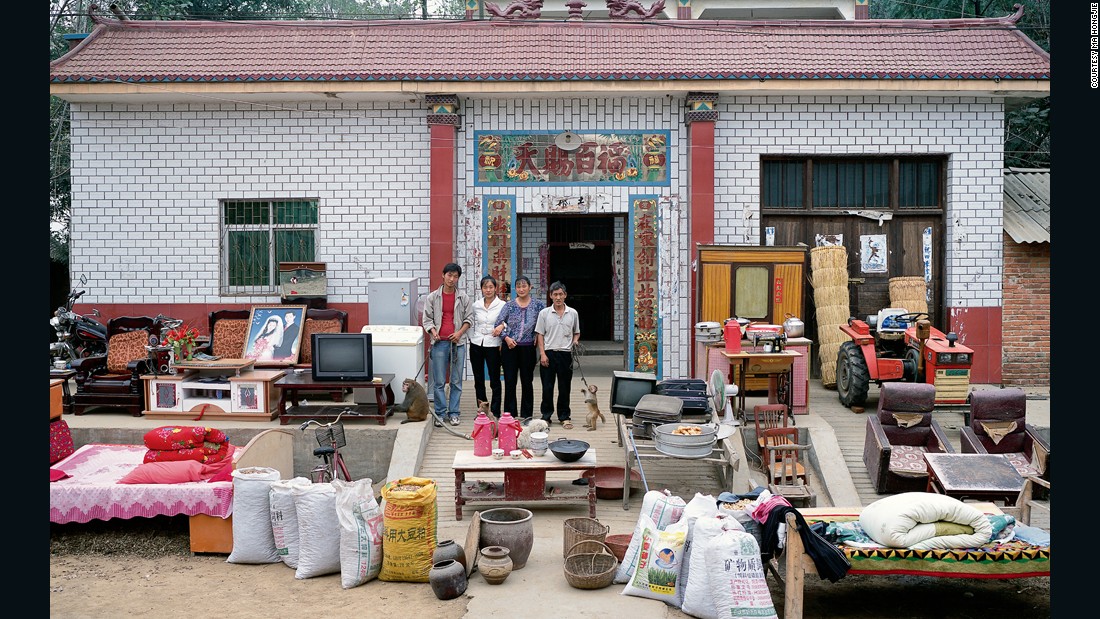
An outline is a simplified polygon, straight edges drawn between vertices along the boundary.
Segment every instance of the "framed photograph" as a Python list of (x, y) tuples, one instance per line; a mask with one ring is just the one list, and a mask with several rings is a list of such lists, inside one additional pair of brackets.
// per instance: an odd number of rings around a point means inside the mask
[(307, 306), (303, 305), (272, 305), (268, 306), (253, 306), (251, 310), (244, 350), (241, 357), (255, 360), (257, 365), (276, 366), (288, 366), (297, 363), (300, 348), (301, 332)]

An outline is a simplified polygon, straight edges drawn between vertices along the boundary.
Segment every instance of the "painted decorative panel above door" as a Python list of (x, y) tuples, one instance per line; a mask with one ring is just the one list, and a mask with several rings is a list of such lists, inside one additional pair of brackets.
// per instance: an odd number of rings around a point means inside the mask
[(579, 184), (602, 185), (669, 185), (670, 153), (668, 149), (670, 131), (627, 131), (579, 133), (556, 131), (475, 131), (474, 138), (477, 145), (474, 157), (477, 186), (575, 185)]

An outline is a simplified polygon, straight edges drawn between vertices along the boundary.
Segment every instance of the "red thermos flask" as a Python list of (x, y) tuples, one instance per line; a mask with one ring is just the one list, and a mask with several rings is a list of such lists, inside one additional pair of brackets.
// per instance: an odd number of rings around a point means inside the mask
[(724, 336), (727, 353), (737, 353), (741, 352), (741, 343), (742, 335), (740, 325), (736, 319), (730, 318), (725, 321), (724, 326)]

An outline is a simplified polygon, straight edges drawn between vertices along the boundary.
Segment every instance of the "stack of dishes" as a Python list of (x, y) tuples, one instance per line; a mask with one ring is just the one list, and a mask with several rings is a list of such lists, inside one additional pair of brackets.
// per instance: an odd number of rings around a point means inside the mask
[(548, 432), (531, 432), (530, 451), (536, 456), (544, 456), (548, 448)]

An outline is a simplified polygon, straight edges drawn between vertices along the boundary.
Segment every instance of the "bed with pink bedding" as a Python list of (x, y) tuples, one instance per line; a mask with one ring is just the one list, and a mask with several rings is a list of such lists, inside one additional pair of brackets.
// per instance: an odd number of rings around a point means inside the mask
[[(148, 449), (143, 445), (90, 444), (81, 447), (68, 457), (51, 466), (51, 472), (62, 470), (68, 477), (50, 483), (50, 522), (59, 524), (88, 522), (92, 520), (126, 519), (144, 517), (187, 515), (192, 518), (192, 549), (195, 550), (195, 518), (207, 517), (228, 522), (232, 512), (233, 481), (206, 481), (194, 476), (198, 480), (173, 483), (118, 483), (141, 464)], [(246, 446), (234, 448), (231, 468), (259, 466), (276, 468), (284, 479), (293, 477), (292, 434), (286, 430), (270, 429), (257, 434)]]

